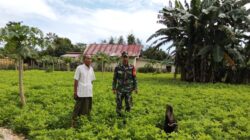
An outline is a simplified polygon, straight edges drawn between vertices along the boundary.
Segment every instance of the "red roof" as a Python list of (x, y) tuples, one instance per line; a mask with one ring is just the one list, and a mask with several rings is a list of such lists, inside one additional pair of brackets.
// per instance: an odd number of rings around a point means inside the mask
[(106, 54), (110, 56), (121, 56), (121, 53), (124, 51), (128, 52), (128, 55), (131, 56), (135, 56), (139, 57), (142, 47), (141, 45), (118, 45), (102, 44), (90, 44), (85, 50), (83, 54), (86, 55), (94, 55), (99, 52), (105, 53)]

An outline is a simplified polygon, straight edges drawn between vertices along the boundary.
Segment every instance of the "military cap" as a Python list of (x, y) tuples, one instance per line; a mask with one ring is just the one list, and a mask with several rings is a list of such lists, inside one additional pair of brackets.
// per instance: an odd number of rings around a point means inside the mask
[(126, 56), (127, 58), (128, 54), (127, 52), (123, 51), (122, 53), (122, 57), (125, 57)]

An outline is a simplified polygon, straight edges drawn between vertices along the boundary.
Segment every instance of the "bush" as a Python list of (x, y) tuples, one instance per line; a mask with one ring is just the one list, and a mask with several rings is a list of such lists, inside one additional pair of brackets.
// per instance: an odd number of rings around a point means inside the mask
[(49, 72), (53, 72), (53, 70), (52, 66), (50, 66), (44, 71)]
[[(224, 139), (249, 139), (250, 135), (250, 131), (249, 108), (250, 104), (249, 85), (238, 85), (219, 83), (190, 83), (177, 80), (172, 80), (172, 74), (137, 74), (138, 82), (139, 94), (133, 94), (133, 106), (131, 112), (126, 112), (122, 110), (123, 116), (119, 117), (116, 113), (116, 104), (115, 100), (116, 96), (111, 94), (110, 85), (113, 77), (113, 73), (107, 73), (95, 72), (97, 80), (94, 83), (94, 89), (93, 106), (90, 117), (83, 116), (78, 119), (76, 128), (70, 128), (72, 113), (75, 102), (72, 96), (72, 79), (74, 72), (66, 72), (56, 71), (52, 73), (47, 73), (38, 70), (24, 71), (24, 79), (27, 103), (24, 108), (20, 108), (18, 90), (18, 75), (16, 71), (1, 70), (0, 87), (0, 126), (12, 129), (15, 132), (24, 134), (26, 139), (37, 140), (58, 140), (65, 139), (69, 140), (80, 139), (130, 139), (141, 140), (148, 139), (152, 140), (181, 139), (187, 140), (198, 139), (200, 140), (211, 139), (219, 140)], [(165, 119), (165, 108), (166, 104), (173, 104), (175, 116), (178, 123), (178, 132), (167, 134), (162, 130)]]
[(145, 66), (141, 68), (138, 68), (138, 72), (145, 73), (152, 73), (157, 71), (155, 70), (157, 69), (153, 68), (153, 66), (149, 64), (145, 64)]

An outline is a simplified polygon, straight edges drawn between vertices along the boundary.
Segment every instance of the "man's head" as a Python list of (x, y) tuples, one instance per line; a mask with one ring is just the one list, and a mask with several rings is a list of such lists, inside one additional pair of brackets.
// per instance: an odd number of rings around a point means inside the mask
[(92, 61), (91, 56), (89, 55), (85, 55), (84, 57), (83, 55), (83, 60), (85, 65), (90, 66), (90, 65)]
[(121, 56), (122, 58), (123, 65), (124, 64), (128, 64), (128, 58), (129, 60), (128, 55), (128, 53), (124, 51), (123, 51)]

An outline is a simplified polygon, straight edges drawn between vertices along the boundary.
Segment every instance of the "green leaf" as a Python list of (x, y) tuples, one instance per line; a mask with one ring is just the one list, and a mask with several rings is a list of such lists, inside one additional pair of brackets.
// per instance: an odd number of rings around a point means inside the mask
[(213, 49), (213, 55), (212, 53), (213, 59), (215, 62), (221, 62), (223, 58), (224, 53), (223, 55), (224, 52), (221, 46), (216, 45)]
[(204, 56), (206, 54), (211, 50), (211, 46), (205, 46), (199, 51), (198, 55)]
[(227, 17), (226, 16), (224, 13), (220, 13), (218, 17), (223, 18)]

